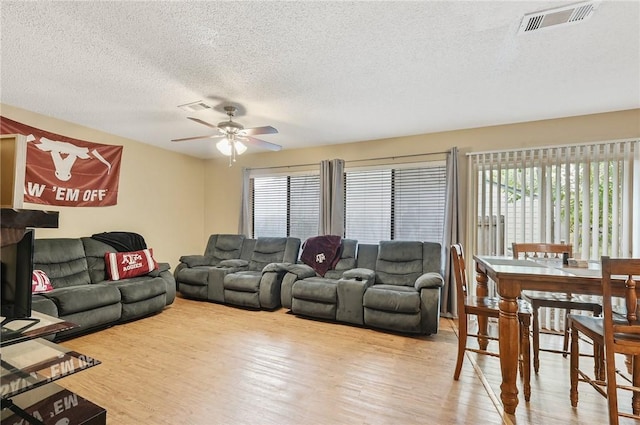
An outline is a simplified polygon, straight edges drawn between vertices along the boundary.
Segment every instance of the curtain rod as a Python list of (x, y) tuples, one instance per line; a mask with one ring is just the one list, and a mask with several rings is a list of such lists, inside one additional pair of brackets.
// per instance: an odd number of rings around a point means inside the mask
[[(345, 161), (345, 164), (350, 163), (372, 161), (391, 159), (393, 160), (398, 159), (415, 157), (446, 154), (451, 152), (449, 151), (433, 152), (425, 153), (383, 157), (363, 159)], [(274, 166), (268, 167), (250, 168), (246, 168), (246, 170), (260, 170), (279, 169), (283, 169), (299, 167), (304, 167), (318, 165), (318, 162), (313, 163), (290, 165)]]

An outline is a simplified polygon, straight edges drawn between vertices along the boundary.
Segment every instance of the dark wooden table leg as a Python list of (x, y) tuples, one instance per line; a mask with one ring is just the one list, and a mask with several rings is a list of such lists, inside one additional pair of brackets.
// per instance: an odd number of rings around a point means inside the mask
[(504, 283), (498, 283), (498, 291), (500, 295), (499, 310), (500, 308), (499, 321), (499, 341), (500, 363), (502, 375), (501, 394), (501, 399), (506, 413), (510, 414), (514, 414), (518, 403), (518, 393), (516, 382), (518, 371), (519, 344), (520, 330), (517, 316), (518, 306), (516, 297), (520, 294), (519, 285)]
[[(488, 296), (488, 276), (476, 265), (476, 296), (480, 297), (484, 297)], [(489, 340), (483, 336), (488, 335), (488, 318), (480, 316), (477, 318), (478, 322), (478, 342), (480, 350), (486, 350), (488, 345)]]

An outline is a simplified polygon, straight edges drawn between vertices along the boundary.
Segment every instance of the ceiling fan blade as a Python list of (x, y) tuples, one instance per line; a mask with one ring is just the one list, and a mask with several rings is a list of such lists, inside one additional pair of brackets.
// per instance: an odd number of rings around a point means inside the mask
[(189, 119), (193, 121), (209, 127), (212, 128), (217, 129), (219, 128), (215, 125), (209, 123), (200, 119), (192, 117), (186, 117)]
[(249, 136), (243, 136), (238, 138), (245, 142), (247, 142), (247, 144), (258, 147), (274, 151), (279, 151), (283, 148), (281, 146), (273, 143), (267, 142), (266, 141)]
[(177, 142), (193, 140), (206, 139), (221, 137), (222, 136), (216, 135), (206, 135), (202, 136), (197, 136), (184, 138), (174, 139), (170, 140), (173, 142)]
[(262, 126), (264, 127), (247, 128), (243, 130), (242, 129), (242, 134), (248, 136), (258, 135), (263, 134), (273, 134), (278, 133), (278, 130), (271, 126)]

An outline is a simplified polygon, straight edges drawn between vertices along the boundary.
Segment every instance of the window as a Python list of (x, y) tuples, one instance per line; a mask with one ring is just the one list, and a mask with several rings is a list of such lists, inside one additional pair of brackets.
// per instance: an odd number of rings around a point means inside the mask
[[(511, 151), (471, 154), (469, 160), (472, 181), (471, 186), (470, 213), (476, 233), (471, 235), (471, 252), (488, 255), (511, 255), (511, 242), (564, 242), (573, 244), (574, 257), (599, 261), (602, 255), (621, 257), (640, 257), (640, 144), (637, 140), (586, 145), (568, 146)], [(557, 309), (541, 309), (540, 318), (543, 328), (563, 330), (565, 317)]]
[(640, 225), (636, 215), (636, 224), (632, 221), (634, 205), (640, 206), (640, 143), (635, 141), (606, 143), (583, 146), (569, 146), (470, 155), (475, 184), (472, 218), (477, 218), (475, 252), (482, 254), (511, 254), (510, 247), (512, 242), (567, 242), (573, 245), (575, 253), (585, 259), (599, 260), (601, 255), (622, 256), (640, 255), (640, 246), (632, 247), (634, 233), (636, 240), (640, 238)]
[(302, 240), (318, 234), (319, 208), (319, 175), (309, 175), (267, 176), (256, 176), (250, 178), (250, 194), (252, 233), (253, 238), (266, 236), (283, 237), (296, 237)]
[(438, 162), (433, 164), (406, 167), (347, 170), (345, 174), (345, 237), (357, 240), (361, 243), (377, 243), (382, 240), (418, 240), (442, 243), (444, 226), (446, 179), (446, 164)]

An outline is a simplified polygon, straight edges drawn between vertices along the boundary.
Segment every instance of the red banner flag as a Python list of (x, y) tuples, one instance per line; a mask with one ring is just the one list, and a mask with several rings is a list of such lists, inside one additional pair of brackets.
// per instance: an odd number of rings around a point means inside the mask
[(71, 138), (42, 130), (0, 117), (0, 134), (21, 134), (27, 138), (26, 168), (24, 193), (24, 201), (34, 203), (49, 205), (82, 207), (87, 206), (109, 206), (117, 204), (117, 200), (122, 146), (99, 144)]

